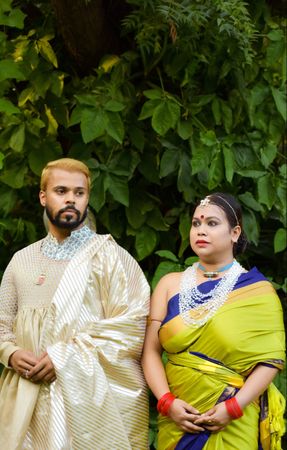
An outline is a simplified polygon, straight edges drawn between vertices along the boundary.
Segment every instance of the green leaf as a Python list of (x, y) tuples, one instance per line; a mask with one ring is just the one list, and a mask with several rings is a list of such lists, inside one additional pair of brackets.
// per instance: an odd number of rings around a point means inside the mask
[(200, 133), (200, 141), (205, 145), (209, 147), (216, 146), (218, 142), (217, 139), (215, 132), (212, 130), (207, 130), (209, 131), (201, 132)]
[(24, 144), (25, 140), (25, 126), (23, 123), (17, 127), (11, 136), (9, 143), (11, 148), (17, 152), (21, 152), (23, 149)]
[(0, 205), (1, 216), (4, 217), (9, 215), (14, 208), (17, 201), (17, 195), (15, 190), (13, 189), (7, 189), (7, 186), (2, 185), (0, 188), (0, 196), (1, 200)]
[(272, 87), (271, 88), (272, 93), (277, 109), (285, 121), (287, 120), (286, 101), (287, 100), (285, 86), (283, 89), (283, 87), (279, 89)]
[(106, 191), (108, 187), (108, 181), (105, 180), (106, 174), (104, 173), (100, 173), (98, 177), (94, 180), (92, 184), (92, 188), (90, 194), (89, 202), (96, 212), (99, 212), (105, 203), (106, 199)]
[(1, 151), (0, 154), (0, 171), (3, 167), (3, 162), (5, 158), (5, 156)]
[(141, 151), (144, 149), (145, 138), (144, 133), (141, 129), (133, 124), (130, 124), (127, 131), (128, 132), (132, 145), (137, 149)]
[(129, 224), (135, 229), (137, 229), (141, 227), (145, 222), (146, 218), (146, 214), (143, 214), (137, 206), (135, 202), (132, 202), (128, 208), (126, 208), (126, 214)]
[(38, 100), (39, 96), (38, 94), (33, 87), (29, 87), (21, 91), (21, 92), (18, 99), (18, 103), (19, 107), (23, 107), (27, 102), (27, 101), (31, 101), (31, 103), (33, 103)]
[(81, 105), (84, 105), (98, 107), (98, 99), (96, 95), (90, 94), (81, 94), (79, 95), (75, 95), (75, 97)]
[(20, 112), (19, 108), (15, 107), (13, 103), (9, 100), (4, 98), (0, 98), (0, 112), (8, 114), (19, 114)]
[(16, 166), (16, 164), (13, 168), (9, 169), (9, 168), (4, 170), (6, 171), (1, 175), (0, 176), (0, 181), (1, 181), (9, 186), (13, 188), (18, 189), (22, 188), (24, 185), (24, 178), (27, 172), (27, 166), (22, 165), (20, 166)]
[(272, 163), (276, 157), (277, 153), (277, 146), (273, 143), (269, 141), (264, 147), (260, 149), (261, 159), (262, 163), (266, 169), (267, 168), (272, 164)]
[(145, 179), (152, 183), (160, 184), (158, 166), (158, 160), (157, 156), (153, 153), (149, 153), (148, 151), (144, 151), (142, 155), (141, 161), (138, 166), (138, 169), (141, 174), (145, 177)]
[(257, 170), (253, 170), (245, 169), (243, 170), (238, 170), (237, 173), (243, 177), (252, 178), (256, 178), (256, 179), (261, 177), (267, 173), (265, 171)]
[(274, 250), (276, 254), (285, 250), (287, 246), (287, 230), (282, 228), (279, 228), (276, 232), (275, 236), (274, 237)]
[(152, 99), (161, 99), (163, 96), (163, 94), (162, 90), (158, 89), (149, 89), (151, 90), (147, 90), (143, 91), (144, 94), (147, 98)]
[(54, 52), (52, 47), (48, 41), (46, 36), (42, 38), (37, 41), (37, 42), (40, 52), (41, 55), (49, 62), (55, 67), (57, 68), (58, 66), (57, 58)]
[(243, 212), (243, 229), (244, 229), (247, 236), (247, 239), (252, 242), (256, 245), (258, 245), (259, 235), (259, 229), (257, 221), (253, 211), (252, 211), (248, 209), (244, 209)]
[[(88, 143), (95, 139), (104, 134), (106, 125), (108, 121), (106, 116), (104, 112), (100, 110), (97, 110), (93, 108), (87, 108), (78, 113), (81, 115), (81, 126), (80, 126), (83, 139), (84, 143)], [(74, 118), (75, 121), (75, 115)]]
[(171, 128), (175, 127), (176, 123), (179, 118), (180, 114), (180, 106), (175, 103), (170, 101), (166, 101), (159, 104), (155, 109), (153, 113), (152, 120), (152, 126), (155, 131), (161, 136), (165, 135), (167, 131)]
[[(26, 16), (20, 9), (16, 8), (10, 9), (10, 8), (5, 11), (10, 13), (7, 14), (3, 13), (5, 9), (0, 8), (3, 10), (1, 11), (0, 12), (0, 25), (8, 26), (14, 28), (23, 29), (24, 27), (24, 20)], [(3, 2), (3, 0), (0, 1)]]
[(223, 178), (224, 172), (223, 162), (221, 153), (217, 153), (215, 157), (212, 161), (209, 169), (208, 184), (208, 188), (209, 190), (213, 190), (215, 188), (219, 185)]
[(248, 207), (255, 211), (261, 212), (262, 210), (262, 206), (254, 199), (253, 195), (249, 192), (246, 192), (243, 194), (238, 195), (239, 200), (243, 203)]
[(124, 138), (125, 132), (123, 123), (121, 117), (118, 113), (114, 112), (107, 112), (107, 119), (106, 130), (109, 135), (113, 138), (120, 144), (122, 144)]
[(192, 175), (194, 175), (202, 171), (207, 168), (210, 162), (212, 151), (209, 147), (204, 147), (201, 142), (196, 142), (191, 139), (190, 142), (191, 149), (192, 153), (191, 162)]
[(113, 112), (118, 112), (123, 110), (124, 108), (125, 110), (125, 105), (122, 103), (118, 101), (114, 100), (109, 100), (109, 101), (105, 103), (104, 108), (105, 110)]
[(167, 231), (169, 227), (165, 222), (163, 217), (159, 209), (157, 208), (154, 209), (154, 210), (149, 213), (148, 214), (146, 223), (152, 228), (158, 231)]
[(212, 106), (212, 111), (214, 118), (216, 126), (221, 124), (221, 113), (220, 102), (218, 98), (216, 97), (215, 97), (212, 102), (211, 108)]
[(127, 180), (126, 178), (122, 178), (112, 174), (108, 174), (109, 180), (109, 191), (112, 195), (115, 200), (127, 207), (129, 206), (129, 190)]
[(186, 266), (190, 266), (194, 264), (196, 262), (198, 262), (199, 258), (197, 256), (193, 256), (191, 257), (187, 257), (189, 258), (185, 259), (184, 264)]
[(36, 148), (32, 148), (28, 155), (28, 162), (31, 169), (36, 175), (40, 176), (43, 169), (49, 161), (58, 159), (61, 155), (61, 151), (58, 144), (54, 143), (54, 145), (49, 141), (44, 142), (39, 142), (40, 146)]
[(180, 154), (179, 161), (179, 165), (178, 176), (177, 185), (179, 192), (183, 192), (184, 193), (184, 197), (187, 202), (191, 201), (191, 185), (192, 181), (191, 174), (191, 170), (190, 159), (186, 152), (181, 152)]
[(257, 183), (258, 193), (258, 197), (261, 204), (264, 204), (268, 207), (269, 211), (273, 207), (276, 197), (276, 191), (273, 185), (272, 179), (270, 174), (268, 174), (258, 179)]
[(185, 140), (189, 139), (192, 135), (193, 131), (192, 121), (190, 120), (180, 120), (179, 122), (178, 120), (177, 129), (178, 135), (179, 135), (181, 139)]
[(230, 133), (232, 128), (233, 118), (232, 114), (232, 110), (228, 105), (226, 102), (221, 101), (222, 118), (224, 126), (226, 133)]
[(179, 261), (177, 256), (172, 253), (171, 251), (167, 250), (160, 250), (155, 252), (155, 254), (156, 254), (162, 258), (164, 258), (174, 262), (178, 262)]
[(19, 81), (25, 80), (25, 77), (20, 68), (18, 64), (16, 63), (11, 59), (4, 59), (0, 60), (0, 82), (4, 80), (13, 79), (17, 79), (15, 80)]
[(233, 178), (235, 166), (236, 166), (234, 154), (232, 148), (224, 146), (223, 149), (223, 153), (225, 169), (225, 175), (228, 182), (231, 183)]
[(153, 115), (155, 108), (161, 104), (161, 101), (159, 100), (147, 100), (149, 101), (145, 102), (143, 106), (140, 114), (138, 120), (143, 120), (152, 116), (154, 116)]
[(176, 149), (167, 149), (163, 154), (160, 164), (160, 172), (159, 174), (160, 178), (163, 178), (177, 170), (179, 163), (179, 151)]
[(152, 289), (156, 289), (155, 288), (160, 279), (165, 275), (169, 273), (182, 271), (182, 267), (179, 263), (175, 263), (171, 261), (162, 261), (158, 266), (155, 272), (154, 276), (152, 280)]
[(135, 247), (138, 255), (138, 259), (141, 260), (148, 256), (149, 255), (153, 252), (156, 246), (157, 242), (157, 233), (152, 229), (146, 226), (144, 226), (141, 230), (137, 232), (136, 236)]

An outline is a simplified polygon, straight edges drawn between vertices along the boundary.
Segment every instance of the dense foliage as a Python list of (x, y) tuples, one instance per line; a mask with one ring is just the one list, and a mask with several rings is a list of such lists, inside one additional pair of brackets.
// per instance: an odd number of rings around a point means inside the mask
[[(188, 239), (191, 213), (194, 203), (211, 191), (225, 191), (236, 195), (243, 205), (245, 228), (251, 245), (243, 261), (247, 268), (255, 263), (274, 282), (282, 299), (287, 290), (284, 269), (286, 265), (286, 156), (283, 140), (285, 109), (286, 56), (284, 49), (285, 23), (276, 9), (271, 9), (265, 0), (246, 2), (239, 0), (129, 0), (130, 11), (121, 24), (122, 39), (126, 48), (122, 53), (106, 55), (88, 71), (82, 72), (67, 51), (49, 1), (0, 0), (0, 267), (2, 271), (15, 251), (44, 235), (41, 209), (37, 204), (39, 176), (46, 162), (64, 155), (81, 159), (90, 166), (93, 181), (90, 204), (96, 216), (98, 232), (109, 232), (140, 261), (150, 280), (156, 271), (153, 285), (162, 273), (172, 270), (181, 270), (187, 258), (191, 256)], [(83, 1), (84, 8), (96, 0)]]

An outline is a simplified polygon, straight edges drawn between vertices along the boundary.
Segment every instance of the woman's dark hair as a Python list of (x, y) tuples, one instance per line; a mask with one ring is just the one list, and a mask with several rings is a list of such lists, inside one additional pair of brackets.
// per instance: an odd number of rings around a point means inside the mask
[(233, 247), (233, 251), (234, 257), (244, 252), (247, 246), (248, 242), (245, 234), (243, 229), (242, 218), (242, 210), (240, 205), (236, 199), (232, 195), (220, 192), (216, 192), (208, 195), (209, 202), (221, 208), (225, 213), (229, 224), (231, 228), (233, 228), (238, 225), (241, 227), (241, 233), (237, 242)]

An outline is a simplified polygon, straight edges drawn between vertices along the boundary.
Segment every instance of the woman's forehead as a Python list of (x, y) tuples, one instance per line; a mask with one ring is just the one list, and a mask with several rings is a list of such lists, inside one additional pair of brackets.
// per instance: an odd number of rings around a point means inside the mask
[(194, 217), (199, 218), (216, 217), (227, 220), (225, 213), (222, 208), (216, 205), (210, 204), (209, 205), (203, 206), (199, 205), (195, 210), (193, 218)]

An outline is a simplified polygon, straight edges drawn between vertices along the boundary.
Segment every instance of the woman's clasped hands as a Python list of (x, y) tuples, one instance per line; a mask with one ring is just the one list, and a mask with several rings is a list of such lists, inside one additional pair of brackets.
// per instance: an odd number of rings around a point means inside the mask
[(206, 430), (213, 432), (217, 432), (224, 429), (232, 419), (226, 409), (224, 402), (217, 404), (213, 408), (202, 414), (196, 409), (186, 402), (177, 398), (173, 402), (169, 409), (168, 415), (183, 431), (191, 433), (199, 433)]

